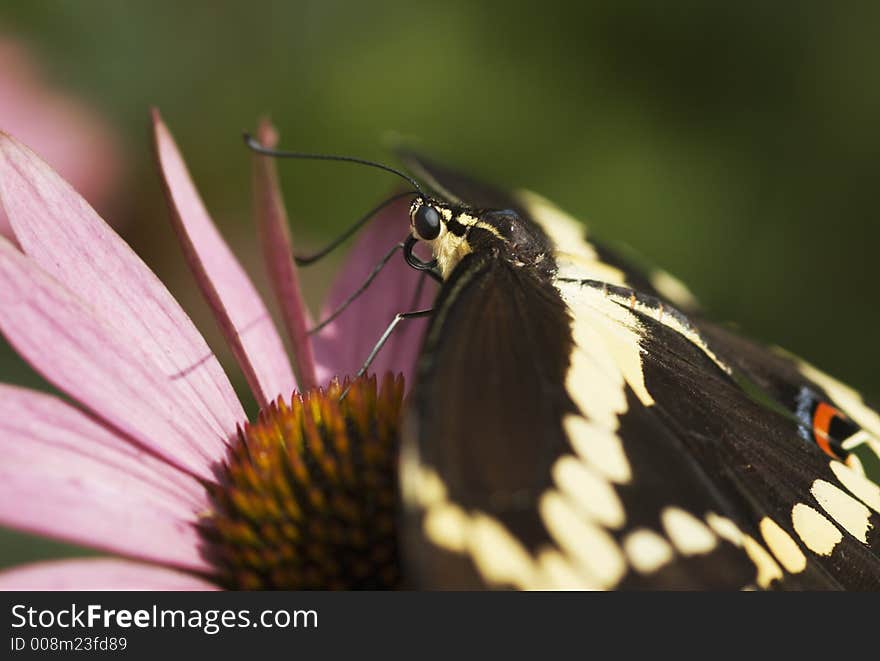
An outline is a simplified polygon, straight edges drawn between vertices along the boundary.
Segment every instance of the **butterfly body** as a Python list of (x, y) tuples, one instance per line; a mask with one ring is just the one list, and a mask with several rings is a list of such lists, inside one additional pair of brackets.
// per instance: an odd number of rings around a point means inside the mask
[(402, 447), (401, 480), (405, 512), (403, 555), (413, 587), (741, 589), (750, 587), (880, 589), (880, 490), (865, 471), (880, 436), (880, 418), (850, 390), (793, 358), (763, 348), (699, 317), (686, 290), (666, 274), (639, 272), (588, 240), (581, 225), (535, 194), (508, 195), (411, 156), (410, 167), (437, 190), (439, 199), (417, 198), (411, 210), (414, 236), (431, 247), (443, 281), (419, 363)]

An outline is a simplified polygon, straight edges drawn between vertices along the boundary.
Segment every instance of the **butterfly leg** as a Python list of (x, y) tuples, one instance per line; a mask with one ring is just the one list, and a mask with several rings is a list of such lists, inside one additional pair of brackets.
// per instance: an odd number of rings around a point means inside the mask
[[(392, 333), (399, 323), (404, 320), (428, 316), (433, 312), (433, 308), (401, 313), (396, 314), (393, 319), (374, 346), (361, 368), (358, 371), (355, 378), (361, 377), (367, 370), (381, 349), (390, 337)], [(346, 388), (340, 396), (340, 400), (344, 399), (348, 392), (349, 388)]]
[(402, 242), (394, 245), (389, 251), (388, 250), (374, 267), (363, 283), (351, 294), (326, 318), (309, 330), (309, 334), (315, 334), (338, 317), (350, 304), (366, 290), (396, 252), (397, 250), (402, 249), (404, 244)]

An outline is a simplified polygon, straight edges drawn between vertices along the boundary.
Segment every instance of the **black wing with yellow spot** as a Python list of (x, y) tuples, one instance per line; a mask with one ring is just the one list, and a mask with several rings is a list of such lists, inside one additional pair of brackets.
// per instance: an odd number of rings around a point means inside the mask
[(513, 195), (485, 187), (409, 154), (411, 169), (448, 201), (474, 208), (510, 209), (543, 232), (554, 246), (557, 268), (549, 279), (511, 263), (492, 251), (467, 254), (442, 286), (419, 365), (404, 436), (400, 477), (406, 513), (403, 552), (405, 568), (413, 587), (738, 589), (743, 588), (880, 589), (880, 488), (872, 481), (880, 419), (854, 392), (793, 358), (756, 345), (723, 328), (683, 314), (691, 299), (675, 280), (642, 273), (586, 240), (578, 224), (543, 199), (529, 194)]
[[(462, 516), (489, 516), (533, 551), (540, 541), (550, 542), (534, 506), (535, 499), (551, 485), (550, 467), (568, 444), (560, 421), (576, 407), (558, 388), (565, 376), (571, 339), (566, 309), (549, 282), (542, 282), (492, 254), (467, 254), (441, 290), (417, 370), (417, 383), (407, 429), (417, 439), (420, 469), (441, 477), (449, 514), (460, 508)], [(442, 541), (438, 549), (428, 548), (423, 572), (421, 552), (411, 559), (417, 561), (420, 587), (473, 587), (479, 584), (479, 577), (468, 571), (435, 570), (433, 562), (456, 565), (455, 554), (445, 554)], [(560, 350), (538, 362), (529, 359), (538, 346), (557, 346)], [(437, 527), (436, 508), (426, 525)], [(546, 397), (551, 389), (561, 396)], [(413, 522), (420, 529), (424, 522)]]

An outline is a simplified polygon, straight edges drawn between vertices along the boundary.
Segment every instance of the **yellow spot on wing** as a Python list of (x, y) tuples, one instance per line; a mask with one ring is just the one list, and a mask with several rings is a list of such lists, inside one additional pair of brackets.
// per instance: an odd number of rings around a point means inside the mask
[(601, 588), (598, 584), (576, 568), (567, 557), (563, 556), (560, 552), (554, 549), (543, 549), (538, 555), (537, 561), (540, 573), (539, 581), (534, 587), (538, 589), (579, 590), (596, 590)]
[(628, 406), (625, 394), (623, 375), (615, 363), (611, 354), (604, 350), (604, 342), (598, 332), (585, 323), (574, 325), (574, 338), (576, 346), (570, 357), (570, 363), (565, 384), (566, 389), (583, 414), (595, 423), (611, 429), (616, 429), (618, 425), (618, 415), (626, 411)]
[(619, 269), (604, 262), (582, 256), (563, 249), (555, 251), (554, 255), (557, 263), (559, 278), (589, 279), (604, 282), (615, 285), (626, 286), (625, 274)]
[(519, 191), (518, 196), (526, 210), (544, 231), (555, 248), (554, 254), (561, 277), (588, 278), (620, 285), (626, 285), (625, 274), (621, 270), (602, 261), (593, 245), (587, 239), (585, 226), (545, 198), (531, 191)]
[(663, 509), (661, 513), (661, 520), (667, 535), (675, 547), (681, 554), (686, 556), (707, 553), (715, 548), (717, 544), (717, 537), (709, 528), (693, 515), (678, 507), (670, 506)]
[(741, 547), (743, 543), (743, 534), (739, 527), (731, 520), (710, 511), (706, 516), (706, 521), (710, 527), (718, 536), (736, 546)]
[[(601, 584), (579, 565), (554, 549), (546, 549), (537, 557), (533, 557), (499, 520), (489, 514), (478, 511), (469, 512), (447, 499), (448, 490), (434, 470), (420, 467), (411, 472), (417, 476), (411, 481), (418, 486), (410, 489), (414, 495), (411, 503), (424, 508), (423, 531), (427, 541), (442, 549), (470, 558), (482, 579), (489, 585), (510, 586), (520, 589), (597, 589), (611, 584), (607, 569)], [(602, 569), (602, 559), (609, 553), (600, 544), (597, 563), (594, 568)], [(562, 499), (557, 492), (554, 497)]]
[(658, 309), (636, 299), (635, 293), (630, 293), (629, 298), (618, 294), (608, 294), (609, 299), (626, 306), (631, 310), (637, 311), (649, 316), (654, 315), (658, 322), (671, 329), (683, 337), (709, 357), (721, 370), (728, 374), (732, 374), (732, 369), (717, 356), (696, 328), (685, 325), (677, 315), (664, 315), (659, 313)]
[(596, 356), (576, 348), (572, 353), (565, 385), (567, 391), (581, 412), (594, 423), (610, 429), (615, 429), (618, 425), (617, 415), (627, 409), (627, 403), (624, 395), (623, 380), (618, 372), (616, 379), (607, 376), (600, 368), (600, 363)]
[(847, 456), (845, 460), (846, 465), (852, 470), (858, 474), (863, 476), (865, 475), (865, 471), (860, 459), (855, 453), (852, 453)]
[[(435, 471), (417, 464), (414, 460), (406, 462), (410, 465), (402, 473), (404, 478), (408, 478), (405, 482), (405, 500), (411, 504), (416, 504), (424, 508), (443, 502), (447, 497), (447, 491), (445, 485)], [(401, 459), (406, 461), (408, 454)]]
[(456, 553), (463, 553), (467, 548), (468, 515), (459, 507), (451, 503), (442, 503), (429, 508), (426, 513), (423, 522), (423, 529), (427, 538), (436, 545)]
[[(646, 407), (653, 405), (654, 401), (645, 386), (642, 365), (640, 339), (643, 330), (634, 314), (609, 300), (600, 290), (574, 282), (557, 281), (556, 285), (563, 299), (572, 311), (573, 323), (573, 336), (579, 350), (589, 354), (598, 365), (609, 358), (613, 359), (614, 371), (603, 376), (618, 380), (621, 375)], [(577, 364), (573, 362), (567, 378), (567, 387), (572, 397), (577, 397), (576, 389), (598, 375), (576, 372), (575, 368), (585, 368), (587, 363)], [(592, 342), (584, 342), (584, 338), (590, 338)]]
[(779, 562), (791, 574), (802, 572), (806, 567), (806, 558), (794, 540), (774, 521), (768, 517), (764, 517), (759, 524), (759, 528), (767, 546)]
[(458, 505), (446, 499), (447, 489), (433, 470), (422, 469), (424, 486), (420, 503), (424, 508), (423, 531), (427, 540), (437, 546), (453, 553), (469, 555), (480, 575), (489, 585), (512, 585), (522, 590), (534, 585), (537, 569), (531, 556), (518, 540), (496, 518), (478, 511), (468, 513)]
[(832, 484), (820, 479), (813, 481), (811, 493), (821, 506), (831, 517), (835, 521), (857, 539), (863, 543), (867, 543), (867, 531), (870, 526), (870, 510), (862, 503)]
[(567, 500), (558, 493), (546, 491), (539, 502), (539, 510), (546, 527), (562, 549), (594, 578), (601, 587), (606, 588), (616, 585), (624, 575), (627, 565), (621, 549), (609, 533), (580, 516)]
[(791, 516), (794, 529), (803, 542), (810, 550), (819, 555), (827, 556), (831, 554), (836, 546), (842, 539), (842, 533), (826, 518), (820, 513), (811, 507), (803, 503), (798, 503), (793, 507)]
[(578, 509), (598, 523), (608, 528), (621, 528), (626, 520), (624, 507), (611, 484), (604, 478), (590, 468), (582, 461), (570, 455), (564, 455), (556, 461), (552, 469), (553, 478), (559, 488), (575, 505)]
[(472, 518), (468, 538), (468, 547), (474, 562), (484, 579), (489, 583), (502, 584), (511, 584), (521, 589), (526, 589), (533, 582), (535, 569), (531, 556), (517, 539), (495, 518), (482, 514), (475, 514)]
[(759, 587), (764, 588), (768, 588), (773, 580), (781, 580), (783, 576), (782, 570), (774, 559), (755, 539), (747, 535), (743, 539), (743, 546), (749, 557), (755, 565), (757, 569), (757, 574), (756, 581)]
[(842, 484), (854, 495), (867, 505), (880, 514), (880, 487), (876, 484), (847, 466), (837, 461), (831, 461), (830, 466), (831, 470)]
[(674, 556), (673, 549), (660, 534), (648, 529), (639, 529), (627, 535), (623, 542), (623, 548), (630, 563), (636, 571), (645, 574), (653, 573), (672, 560)]
[(569, 414), (564, 419), (564, 428), (571, 444), (578, 456), (587, 461), (591, 467), (603, 475), (608, 479), (620, 484), (628, 483), (632, 477), (631, 468), (624, 452), (621, 440), (615, 433), (589, 422), (581, 416)]
[(592, 260), (597, 260), (598, 256), (594, 248), (586, 239), (586, 229), (584, 225), (573, 217), (539, 194), (529, 191), (518, 191), (517, 195), (530, 215), (541, 227), (558, 250), (569, 252), (574, 255)]

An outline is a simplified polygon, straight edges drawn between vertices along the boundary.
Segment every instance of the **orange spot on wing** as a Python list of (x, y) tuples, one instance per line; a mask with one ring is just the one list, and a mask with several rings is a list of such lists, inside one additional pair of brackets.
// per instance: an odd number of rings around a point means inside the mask
[(829, 442), (829, 432), (831, 421), (836, 417), (843, 417), (842, 413), (834, 407), (823, 402), (819, 402), (816, 407), (813, 419), (813, 427), (814, 437), (818, 446), (829, 456), (836, 459), (840, 457), (831, 449)]

